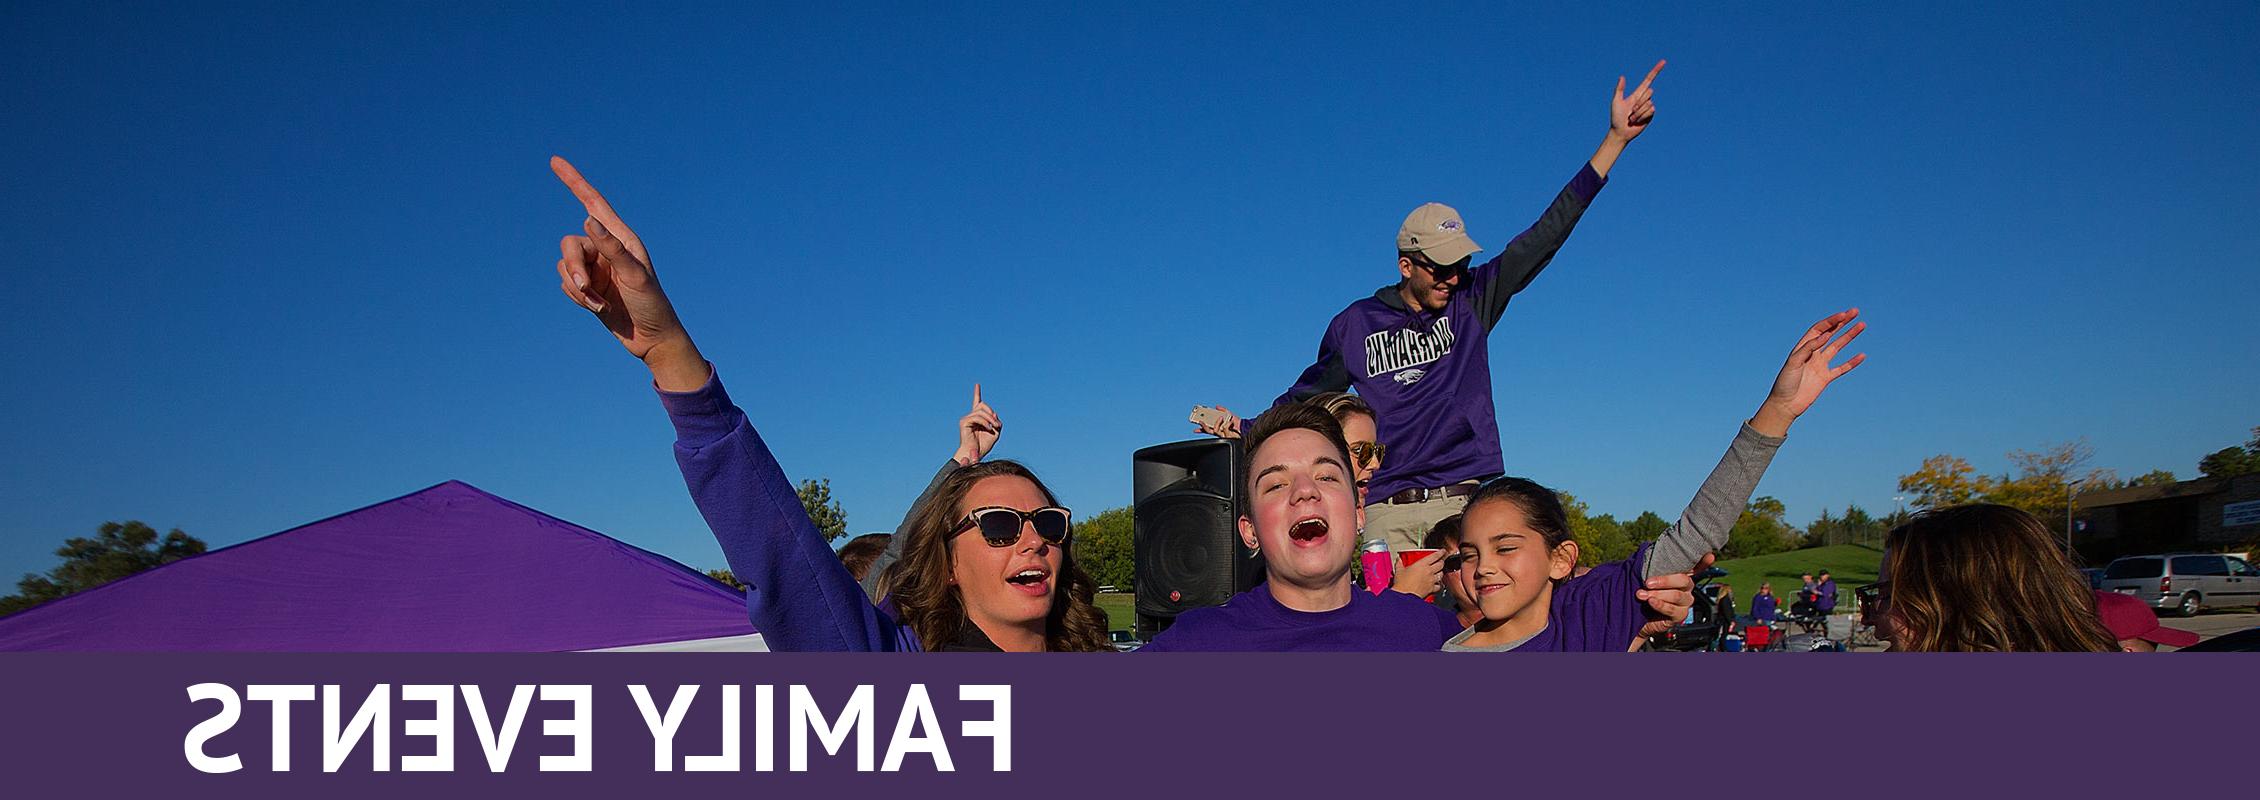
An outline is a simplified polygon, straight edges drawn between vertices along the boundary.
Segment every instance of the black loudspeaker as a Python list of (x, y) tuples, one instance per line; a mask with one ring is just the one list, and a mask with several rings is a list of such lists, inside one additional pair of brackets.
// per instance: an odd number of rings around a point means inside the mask
[(1190, 609), (1219, 605), (1234, 594), (1252, 587), (1264, 576), (1264, 563), (1240, 542), (1236, 521), (1244, 509), (1245, 457), (1240, 441), (1205, 438), (1141, 448), (1133, 455), (1135, 588), (1138, 632), (1146, 639), (1168, 627), (1180, 613)]

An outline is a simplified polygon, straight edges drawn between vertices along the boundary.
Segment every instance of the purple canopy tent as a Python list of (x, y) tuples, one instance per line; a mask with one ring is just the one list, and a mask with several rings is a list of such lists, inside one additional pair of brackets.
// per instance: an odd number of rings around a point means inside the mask
[(187, 559), (0, 619), (0, 651), (387, 651), (760, 650), (740, 592), (676, 562), (455, 481), (449, 481), (416, 493)]

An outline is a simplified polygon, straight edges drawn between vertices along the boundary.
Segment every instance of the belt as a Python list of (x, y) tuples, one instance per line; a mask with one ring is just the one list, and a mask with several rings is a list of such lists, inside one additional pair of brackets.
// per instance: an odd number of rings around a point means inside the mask
[(1473, 483), (1461, 483), (1438, 488), (1416, 488), (1404, 490), (1380, 501), (1389, 504), (1404, 504), (1426, 502), (1432, 500), (1465, 496), (1473, 493), (1478, 485)]

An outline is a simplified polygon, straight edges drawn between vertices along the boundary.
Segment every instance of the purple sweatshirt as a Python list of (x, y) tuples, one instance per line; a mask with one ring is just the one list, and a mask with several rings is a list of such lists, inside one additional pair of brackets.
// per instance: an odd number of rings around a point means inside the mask
[(1587, 165), (1581, 168), (1540, 217), (1493, 258), (1472, 270), (1444, 310), (1436, 314), (1406, 307), (1394, 284), (1355, 302), (1334, 317), (1324, 332), (1316, 360), (1274, 405), (1351, 387), (1376, 410), (1379, 436), (1390, 452), (1368, 493), (1377, 501), (1406, 489), (1441, 486), (1504, 474), (1493, 400), (1487, 338), (1512, 296), (1527, 286), (1563, 246), (1591, 199), (1607, 182)]
[(732, 403), (715, 374), (701, 389), (685, 393), (659, 392), (676, 431), (675, 456), (693, 499), (721, 546), (734, 575), (746, 584), (751, 622), (771, 649), (779, 651), (917, 651), (923, 649), (915, 634), (872, 603), (807, 516), (794, 488), (742, 411)]
[(1348, 605), (1328, 612), (1304, 612), (1285, 607), (1272, 596), (1266, 583), (1229, 598), (1225, 605), (1189, 610), (1138, 652), (1203, 651), (1280, 652), (1433, 652), (1460, 629), (1453, 613), (1401, 592), (1385, 592), (1378, 596), (1353, 590)]

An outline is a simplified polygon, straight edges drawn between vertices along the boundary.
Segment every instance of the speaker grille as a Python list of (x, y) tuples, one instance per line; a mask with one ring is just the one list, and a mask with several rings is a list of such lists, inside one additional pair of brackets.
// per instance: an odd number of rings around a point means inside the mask
[(1135, 536), (1138, 612), (1147, 616), (1173, 617), (1186, 610), (1222, 604), (1234, 592), (1233, 581), (1239, 549), (1230, 498), (1215, 495), (1197, 481), (1186, 480), (1157, 492), (1139, 505), (1135, 518)]

